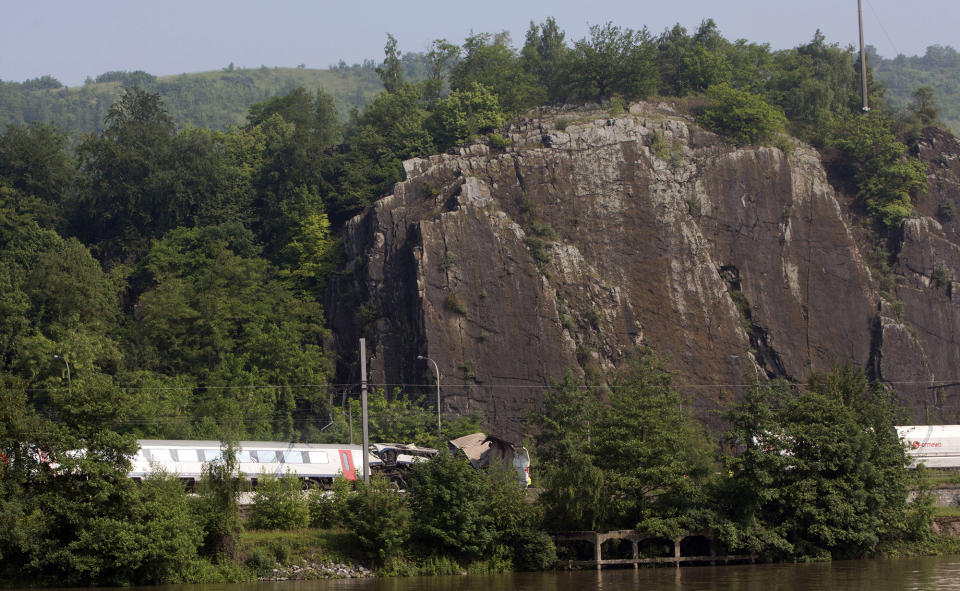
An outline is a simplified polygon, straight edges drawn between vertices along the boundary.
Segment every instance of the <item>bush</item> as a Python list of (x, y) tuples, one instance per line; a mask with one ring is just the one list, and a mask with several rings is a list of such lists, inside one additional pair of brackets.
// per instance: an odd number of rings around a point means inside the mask
[(738, 145), (770, 143), (784, 128), (787, 121), (783, 112), (778, 108), (767, 103), (759, 96), (748, 92), (737, 90), (725, 84), (712, 86), (706, 91), (710, 100), (701, 117), (701, 122), (709, 128), (725, 136)]
[(384, 564), (395, 555), (410, 536), (410, 510), (405, 499), (393, 485), (383, 475), (375, 475), (368, 484), (360, 482), (357, 493), (349, 498), (347, 503), (350, 524), (356, 534), (362, 548), (367, 555), (380, 564)]
[(445, 306), (449, 311), (459, 315), (464, 316), (467, 314), (467, 309), (465, 305), (455, 292), (452, 292), (447, 295), (445, 302)]
[(310, 518), (307, 502), (302, 493), (301, 479), (291, 474), (286, 474), (278, 478), (272, 475), (262, 473), (258, 479), (258, 486), (250, 510), (249, 523), (251, 527), (259, 529), (287, 529), (302, 528), (308, 525)]
[(346, 525), (348, 515), (347, 504), (352, 492), (352, 483), (341, 476), (337, 476), (334, 480), (332, 486), (332, 491), (327, 491), (319, 487), (311, 489), (307, 500), (311, 526), (321, 528), (332, 528)]
[(500, 150), (504, 150), (508, 147), (511, 142), (510, 138), (506, 138), (500, 134), (495, 132), (491, 132), (493, 133), (488, 134), (488, 139), (492, 147)]
[(546, 532), (529, 530), (520, 534), (514, 541), (514, 566), (520, 570), (544, 570), (551, 567), (557, 561), (556, 548), (552, 539)]
[(276, 560), (274, 554), (266, 548), (262, 547), (255, 547), (252, 551), (245, 564), (251, 570), (259, 576), (262, 576), (270, 572), (276, 564)]
[(856, 183), (858, 191), (857, 195), (874, 221), (884, 228), (897, 228), (913, 211), (911, 194), (926, 192), (927, 180), (927, 165), (916, 158), (905, 157), (906, 146), (898, 141), (890, 129), (890, 123), (879, 116), (852, 116), (838, 119), (830, 128), (830, 143), (843, 151), (838, 163), (840, 169)]

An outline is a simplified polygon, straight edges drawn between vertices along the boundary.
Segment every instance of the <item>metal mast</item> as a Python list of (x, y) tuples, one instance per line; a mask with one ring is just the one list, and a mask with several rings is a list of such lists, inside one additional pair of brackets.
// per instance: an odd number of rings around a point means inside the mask
[(866, 55), (864, 47), (863, 18), (862, 20), (862, 0), (858, 0), (859, 43), (860, 45), (861, 72), (862, 90), (863, 104), (862, 109), (865, 114), (870, 110), (868, 103), (867, 72), (866, 69)]

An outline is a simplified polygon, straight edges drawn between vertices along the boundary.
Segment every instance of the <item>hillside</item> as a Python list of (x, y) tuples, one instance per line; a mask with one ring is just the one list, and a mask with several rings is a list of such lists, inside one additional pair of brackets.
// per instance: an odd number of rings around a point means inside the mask
[(950, 46), (935, 45), (928, 47), (924, 56), (908, 56), (900, 55), (892, 59), (881, 58), (872, 51), (867, 62), (872, 65), (875, 77), (889, 86), (885, 97), (892, 107), (903, 109), (914, 103), (912, 93), (921, 86), (930, 86), (934, 91), (934, 99), (940, 110), (940, 119), (944, 125), (955, 132), (960, 131), (960, 54)]
[(21, 84), (0, 81), (0, 126), (13, 123), (48, 122), (69, 133), (94, 133), (102, 130), (104, 118), (110, 106), (119, 97), (123, 87), (136, 85), (163, 98), (166, 108), (178, 124), (220, 130), (245, 123), (249, 106), (272, 97), (285, 95), (295, 88), (303, 87), (311, 92), (321, 89), (334, 97), (341, 118), (345, 118), (351, 109), (363, 107), (383, 87), (371, 61), (363, 65), (342, 65), (327, 70), (296, 68), (228, 68), (217, 71), (158, 77), (142, 72), (118, 72), (106, 73), (80, 87), (66, 88), (49, 77)]

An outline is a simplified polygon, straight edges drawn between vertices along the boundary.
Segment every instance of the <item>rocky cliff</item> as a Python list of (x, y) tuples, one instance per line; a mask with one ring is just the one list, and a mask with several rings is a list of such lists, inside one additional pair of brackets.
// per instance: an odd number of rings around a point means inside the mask
[(800, 143), (789, 148), (731, 146), (666, 105), (638, 104), (617, 117), (599, 111), (554, 109), (510, 126), (506, 148), (478, 142), (449, 153), (405, 162), (406, 180), (347, 225), (343, 233), (348, 271), (331, 284), (328, 311), (340, 344), (342, 378), (357, 379), (356, 338), (366, 336), (371, 383), (432, 393), (433, 368), (416, 357), (427, 356), (439, 364), (445, 414), (479, 412), (502, 434), (518, 434), (526, 411), (537, 404), (545, 386), (568, 370), (584, 374), (615, 366), (637, 346), (649, 345), (666, 358), (699, 417), (716, 422), (713, 410), (737, 399), (753, 376), (803, 380), (808, 373), (849, 361), (894, 384), (915, 420), (957, 420), (958, 405), (949, 404), (950, 387), (930, 389), (932, 382), (958, 379), (960, 309), (954, 299), (953, 278), (960, 276), (960, 238), (955, 221), (944, 222), (958, 196), (956, 138), (933, 133), (916, 148), (932, 165), (931, 191), (891, 247), (897, 257), (878, 257), (857, 244), (857, 227), (830, 183), (818, 152)]

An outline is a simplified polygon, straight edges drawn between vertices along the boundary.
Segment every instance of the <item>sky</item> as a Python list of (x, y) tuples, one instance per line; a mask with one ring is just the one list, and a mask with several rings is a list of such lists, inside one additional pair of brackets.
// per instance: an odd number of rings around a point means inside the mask
[[(0, 0), (0, 80), (19, 82), (49, 74), (70, 87), (110, 70), (143, 70), (158, 76), (214, 70), (234, 63), (236, 67), (293, 67), (326, 68), (342, 60), (350, 64), (369, 59), (381, 61), (387, 32), (397, 37), (401, 52), (426, 51), (431, 41), (441, 37), (458, 44), (472, 32), (510, 31), (515, 45), (521, 45), (530, 22), (554, 17), (570, 42), (587, 36), (590, 25), (614, 24), (637, 29), (645, 26), (656, 35), (677, 22), (692, 32), (704, 18), (713, 18), (726, 38), (770, 44), (774, 49), (787, 48), (809, 41), (819, 28), (830, 41), (844, 46), (857, 44), (857, 0), (670, 0), (665, 2), (597, 0), (565, 3), (542, 0), (419, 0), (411, 2), (371, 0), (274, 0), (270, 3), (244, 0), (170, 0), (150, 3), (133, 0)], [(960, 46), (960, 3), (956, 0), (862, 0), (866, 43), (875, 47), (881, 56), (922, 55), (929, 44)]]

